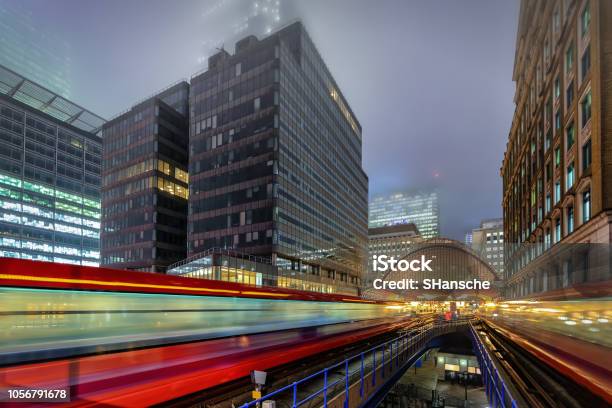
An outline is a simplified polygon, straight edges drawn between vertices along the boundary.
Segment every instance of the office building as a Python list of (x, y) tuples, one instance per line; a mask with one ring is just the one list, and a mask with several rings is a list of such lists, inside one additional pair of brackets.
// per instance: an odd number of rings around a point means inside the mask
[(503, 259), (504, 253), (504, 242), (503, 219), (488, 219), (482, 221), (479, 228), (473, 230), (470, 235), (472, 239), (469, 245), (481, 258), (485, 260), (496, 270), (500, 277), (503, 277), (504, 269), (504, 263)]
[(103, 139), (102, 229), (101, 238), (102, 265), (112, 267), (164, 273), (167, 266), (186, 257), (186, 231), (188, 184), (187, 164), (188, 160), (188, 111), (189, 83), (182, 81), (134, 106), (106, 123), (103, 128)]
[(225, 49), (231, 52), (234, 45), (241, 39), (251, 35), (260, 38), (270, 34), (296, 16), (297, 1), (291, 0), (217, 0), (207, 4), (202, 17), (202, 56), (198, 61), (205, 66), (208, 61), (208, 57), (216, 53), (221, 49)]
[(387, 226), (371, 228), (368, 229), (368, 272), (370, 278), (374, 276), (372, 262), (373, 256), (384, 255), (398, 259), (406, 257), (415, 245), (423, 241), (415, 224), (410, 223), (406, 224), (398, 224)]
[(217, 247), (270, 258), (281, 275), (318, 279), (323, 277), (339, 284), (357, 287), (364, 271), (367, 246), (367, 177), (361, 166), (361, 127), (303, 26), (298, 21), (260, 40), (252, 36), (237, 42), (235, 55), (223, 50), (210, 57), (208, 70), (191, 79), (190, 182), (188, 247), (189, 256)]
[[(609, 137), (612, 121), (609, 108), (612, 98), (608, 84), (612, 81), (612, 65), (606, 58), (612, 51), (612, 2), (606, 0), (550, 1), (522, 0), (521, 5), (513, 77), (516, 84), (515, 102), (516, 108), (501, 169), (503, 187), (504, 237), (507, 243), (506, 264), (508, 296), (519, 297), (542, 291), (559, 290), (573, 285), (610, 279), (610, 267), (595, 268), (591, 262), (595, 260), (588, 254), (598, 243), (608, 246), (611, 237), (612, 195), (612, 145)], [(558, 255), (550, 267), (543, 268), (536, 258), (563, 249), (582, 248), (585, 252), (566, 258)], [(590, 248), (583, 247), (578, 243), (589, 243)]]
[(71, 96), (71, 47), (64, 39), (45, 29), (34, 18), (31, 11), (19, 2), (0, 2), (0, 65), (20, 74), (35, 83), (68, 100)]
[(7, 68), (0, 66), (0, 257), (9, 257), (95, 266), (99, 264), (101, 140), (98, 130), (105, 121), (96, 115)]
[(439, 219), (438, 192), (434, 189), (421, 189), (404, 192), (395, 192), (388, 195), (379, 195), (370, 200), (369, 207), (369, 228), (379, 227), (397, 224), (412, 223), (416, 225), (420, 233), (423, 238), (430, 238), (439, 236)]

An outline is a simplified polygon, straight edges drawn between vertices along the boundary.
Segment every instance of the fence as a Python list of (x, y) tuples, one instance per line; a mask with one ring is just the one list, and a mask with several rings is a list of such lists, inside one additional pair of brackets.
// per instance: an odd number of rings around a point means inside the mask
[(430, 341), (437, 336), (455, 331), (460, 327), (467, 327), (469, 321), (465, 319), (460, 321), (431, 323), (403, 334), (396, 338), (369, 349), (272, 392), (260, 398), (244, 404), (241, 408), (249, 408), (259, 406), (264, 401), (273, 399), (280, 400), (289, 400), (292, 408), (307, 406), (320, 406), (336, 408), (359, 405), (367, 400), (396, 374), (408, 364), (416, 360)]

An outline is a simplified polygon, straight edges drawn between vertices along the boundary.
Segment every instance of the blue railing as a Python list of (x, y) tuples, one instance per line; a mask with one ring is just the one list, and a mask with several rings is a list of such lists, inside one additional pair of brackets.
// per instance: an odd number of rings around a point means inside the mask
[[(317, 398), (322, 398), (322, 407), (327, 407), (329, 400), (345, 394), (343, 407), (348, 408), (353, 386), (359, 385), (359, 401), (363, 401), (371, 395), (396, 372), (407, 363), (414, 360), (433, 337), (456, 329), (457, 325), (466, 325), (467, 321), (444, 322), (437, 324), (430, 324), (410, 331), (396, 338), (371, 348), (272, 392), (260, 398), (244, 404), (240, 408), (248, 408), (259, 406), (264, 401), (281, 397), (285, 400), (291, 400), (291, 408), (296, 408)], [(305, 386), (318, 380), (323, 384), (313, 392), (305, 390)], [(333, 379), (333, 375), (339, 371), (343, 373), (339, 379)], [(307, 394), (302, 398), (298, 395), (301, 389)]]
[(504, 379), (500, 376), (499, 371), (493, 362), (490, 355), (473, 326), (471, 326), (470, 331), (478, 360), (488, 400), (492, 408), (506, 408), (507, 407), (514, 408), (518, 407), (516, 399), (512, 395)]

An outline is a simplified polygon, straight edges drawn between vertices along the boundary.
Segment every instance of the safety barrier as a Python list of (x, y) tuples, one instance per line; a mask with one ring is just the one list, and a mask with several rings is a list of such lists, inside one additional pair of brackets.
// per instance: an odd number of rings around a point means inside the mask
[(508, 407), (515, 408), (518, 406), (517, 401), (512, 395), (504, 379), (500, 376), (498, 368), (495, 365), (489, 353), (475, 329), (473, 325), (470, 325), (470, 332), (474, 348), (480, 367), (481, 373), (485, 387), (487, 398), (492, 408), (504, 408)]
[(396, 374), (400, 372), (407, 364), (416, 360), (421, 354), (423, 350), (432, 339), (443, 334), (456, 331), (458, 327), (466, 327), (470, 321), (465, 319), (455, 321), (432, 323), (407, 332), (393, 339), (344, 360), (250, 402), (243, 404), (241, 408), (259, 407), (264, 401), (276, 399), (291, 400), (290, 405), (294, 408), (306, 405), (337, 408), (362, 405)]

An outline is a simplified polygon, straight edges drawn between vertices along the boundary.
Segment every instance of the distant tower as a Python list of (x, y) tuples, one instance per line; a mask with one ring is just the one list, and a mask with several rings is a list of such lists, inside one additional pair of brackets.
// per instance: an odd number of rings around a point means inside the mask
[(31, 16), (31, 12), (20, 8), (16, 2), (10, 5), (5, 2), (0, 4), (0, 64), (66, 98), (71, 98), (70, 64), (70, 45), (61, 38), (56, 37), (51, 33), (41, 31)]
[[(203, 26), (206, 31), (205, 40), (202, 46), (202, 52), (198, 62), (203, 65), (207, 65), (208, 57), (216, 53), (223, 44), (234, 44), (241, 39), (251, 35), (261, 38), (269, 34), (295, 17), (295, 0), (218, 0), (205, 10), (203, 14), (204, 19)], [(235, 50), (227, 49), (230, 53)]]

